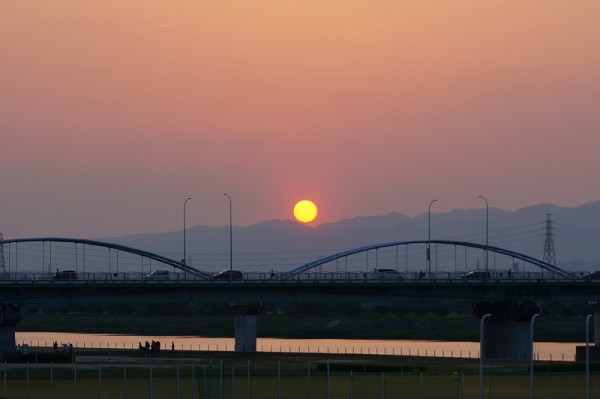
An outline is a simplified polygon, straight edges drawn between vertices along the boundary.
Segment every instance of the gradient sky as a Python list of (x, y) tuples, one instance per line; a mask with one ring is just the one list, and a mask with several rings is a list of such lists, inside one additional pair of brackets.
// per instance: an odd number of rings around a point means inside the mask
[(291, 219), (294, 202), (309, 197), (319, 205), (317, 224), (396, 211), (413, 217), (426, 211), (430, 200), (437, 199), (433, 212), (485, 206), (478, 195), (484, 195), (492, 208), (515, 209), (539, 203), (573, 206), (600, 199), (600, 2), (593, 0), (488, 1), (442, 0), (179, 0), (159, 1), (137, 0), (3, 0), (0, 4), (0, 228), (6, 238), (45, 236), (98, 237), (182, 229), (184, 199), (192, 197), (186, 206), (187, 226), (229, 224), (227, 193), (232, 197), (234, 224), (243, 226), (270, 219)]

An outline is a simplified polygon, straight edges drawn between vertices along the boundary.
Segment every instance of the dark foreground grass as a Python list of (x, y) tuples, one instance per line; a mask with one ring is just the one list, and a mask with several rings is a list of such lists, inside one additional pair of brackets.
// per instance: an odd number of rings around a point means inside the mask
[[(73, 358), (76, 363), (19, 363), (7, 361), (0, 372), (0, 396), (4, 398), (142, 398), (284, 398), (288, 399), (327, 398), (479, 398), (479, 361), (475, 359), (428, 358), (388, 356), (272, 354), (261, 353), (243, 354), (228, 352), (184, 352), (143, 355), (132, 351), (98, 351), (77, 352)], [(536, 364), (534, 380), (535, 398), (566, 398), (585, 397), (585, 376), (583, 364), (574, 363), (547, 362)], [(530, 390), (529, 362), (488, 362), (485, 366), (484, 380), (485, 398), (528, 398)], [(594, 366), (591, 377), (591, 397), (600, 392), (600, 373)]]

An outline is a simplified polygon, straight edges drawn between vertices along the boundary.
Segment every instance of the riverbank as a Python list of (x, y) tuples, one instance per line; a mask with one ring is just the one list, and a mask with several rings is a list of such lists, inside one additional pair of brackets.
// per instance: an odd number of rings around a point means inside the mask
[(535, 397), (583, 397), (589, 385), (593, 391), (600, 383), (597, 367), (592, 363), (590, 384), (586, 385), (585, 364), (569, 362), (536, 362), (534, 391), (532, 391), (529, 361), (500, 361), (486, 360), (481, 380), (479, 359), (331, 354), (247, 353), (208, 351), (168, 351), (146, 354), (136, 350), (111, 349), (97, 350), (76, 350), (72, 352), (60, 353), (34, 348), (28, 355), (11, 354), (15, 357), (2, 359), (4, 377), (0, 382), (0, 391), (7, 397), (18, 399), (49, 397), (100, 397), (108, 399), (134, 396), (191, 398), (212, 397), (260, 397), (271, 396), (299, 399), (310, 397), (424, 397), (473, 399), (484, 396), (505, 399), (528, 396), (533, 392)]
[[(336, 318), (328, 317), (293, 317), (277, 314), (258, 315), (257, 332), (258, 337), (293, 338), (383, 339), (404, 339), (474, 341), (479, 340), (479, 320), (472, 316), (452, 316), (440, 317), (436, 315), (392, 317), (383, 316), (379, 317), (368, 316)], [(182, 335), (213, 337), (234, 337), (233, 315), (181, 315), (113, 314), (68, 313), (64, 314), (56, 312), (48, 314), (39, 313), (25, 317), (17, 326), (17, 331), (46, 331), (117, 334), (155, 335), (159, 336)], [(575, 317), (559, 319), (541, 316), (536, 320), (535, 341), (564, 342), (585, 342), (585, 318)]]
[[(302, 354), (406, 356), (471, 359), (479, 357), (480, 344), (476, 341), (418, 340), (347, 339), (294, 339), (259, 337), (256, 342), (256, 352), (275, 354)], [(159, 346), (161, 350), (153, 352), (234, 352), (234, 338), (228, 337), (211, 338), (202, 336), (159, 336), (61, 332), (47, 331), (45, 332), (17, 332), (16, 339), (18, 344), (31, 350), (38, 348), (51, 350), (55, 341), (59, 352), (78, 352), (93, 349), (138, 351), (139, 347), (147, 342), (150, 348), (155, 347), (150, 341)], [(582, 343), (535, 342), (534, 351), (537, 360), (558, 361), (575, 361), (576, 346)], [(527, 358), (526, 354), (520, 355), (514, 354), (518, 358)]]

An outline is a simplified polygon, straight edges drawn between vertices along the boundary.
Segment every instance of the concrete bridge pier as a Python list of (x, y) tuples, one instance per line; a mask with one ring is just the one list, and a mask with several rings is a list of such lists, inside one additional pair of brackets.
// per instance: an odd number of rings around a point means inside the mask
[(236, 303), (232, 305), (234, 309), (235, 341), (235, 352), (256, 352), (257, 322), (257, 315), (259, 312), (260, 304)]
[(593, 331), (594, 345), (598, 347), (600, 347), (600, 309), (599, 309), (595, 307), (594, 309), (593, 318)]
[(539, 308), (536, 304), (529, 302), (507, 301), (509, 302), (478, 302), (474, 304), (474, 313), (477, 317), (481, 317), (489, 312), (492, 316), (484, 322), (482, 339), (483, 357), (490, 359), (515, 359), (526, 360), (531, 358), (531, 319), (534, 314), (539, 313)]
[[(593, 313), (593, 323), (590, 327), (590, 337), (589, 348), (585, 346), (576, 346), (576, 361), (582, 362), (586, 361), (587, 355), (587, 348), (589, 351), (590, 361), (600, 361), (600, 300), (589, 300), (588, 302)], [(593, 339), (593, 342), (590, 340)]]
[(20, 311), (20, 307), (17, 305), (5, 305), (0, 306), (0, 352), (13, 352), (16, 348), (16, 342), (15, 335), (16, 325), (20, 320), (21, 316)]
[(593, 312), (593, 332), (594, 346), (599, 347), (600, 349), (600, 301), (589, 301), (589, 303)]

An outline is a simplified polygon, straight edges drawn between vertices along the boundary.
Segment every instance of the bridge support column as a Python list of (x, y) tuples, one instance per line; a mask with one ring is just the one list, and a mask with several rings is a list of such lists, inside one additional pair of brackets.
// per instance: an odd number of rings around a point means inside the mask
[(15, 335), (16, 325), (20, 320), (20, 309), (18, 305), (2, 305), (0, 309), (0, 352), (12, 352), (16, 350), (16, 342)]
[[(600, 300), (589, 301), (589, 303), (593, 312), (593, 326), (589, 326), (591, 327), (590, 335), (593, 331), (593, 337), (589, 336), (595, 341), (589, 343), (589, 352), (590, 360), (596, 362), (600, 360)], [(575, 360), (579, 362), (585, 362), (587, 357), (587, 350), (586, 346), (576, 346), (576, 355)]]
[(539, 307), (531, 302), (499, 302), (495, 303), (485, 302), (478, 302), (474, 304), (474, 314), (479, 317), (487, 313), (493, 314), (491, 318), (484, 322), (482, 342), (483, 351), (482, 355), (486, 358), (493, 359), (515, 359), (526, 360), (531, 358), (531, 318), (534, 314), (539, 313)]
[(257, 322), (257, 316), (260, 306), (257, 304), (235, 304), (233, 305), (235, 313), (234, 319), (235, 331), (235, 352), (256, 352)]
[(593, 314), (593, 326), (594, 340), (594, 344), (596, 347), (600, 347), (600, 303), (597, 301), (593, 301), (595, 302), (590, 302), (590, 304), (594, 313)]

